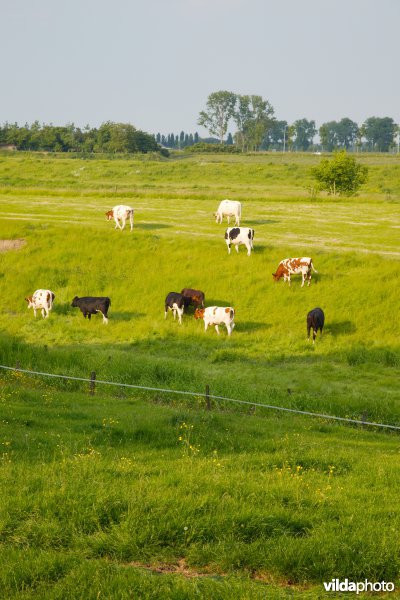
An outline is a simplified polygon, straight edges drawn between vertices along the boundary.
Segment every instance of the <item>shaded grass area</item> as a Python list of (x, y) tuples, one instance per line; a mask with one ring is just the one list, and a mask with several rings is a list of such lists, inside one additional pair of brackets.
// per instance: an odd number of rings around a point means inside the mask
[[(98, 394), (93, 398), (81, 393), (60, 392), (38, 381), (22, 381), (17, 374), (1, 379), (0, 392), (0, 465), (5, 501), (0, 508), (0, 532), (2, 561), (1, 588), (7, 598), (29, 598), (104, 597), (179, 597), (238, 598), (279, 597), (322, 597), (322, 583), (333, 577), (393, 581), (397, 580), (399, 560), (396, 532), (398, 528), (397, 491), (399, 475), (398, 436), (332, 425), (322, 420), (311, 421), (298, 417), (201, 411), (181, 405), (166, 406), (151, 397)], [(187, 576), (167, 574), (184, 563)], [(158, 568), (166, 574), (160, 575), (150, 572)]]

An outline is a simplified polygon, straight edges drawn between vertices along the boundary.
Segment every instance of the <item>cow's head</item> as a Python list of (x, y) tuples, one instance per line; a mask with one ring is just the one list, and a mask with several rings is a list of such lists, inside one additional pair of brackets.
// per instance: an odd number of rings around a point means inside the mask
[(79, 298), (76, 296), (75, 296), (71, 304), (72, 307), (74, 307), (78, 306), (77, 302)]
[(111, 220), (114, 216), (113, 210), (112, 210), (105, 212), (107, 220)]
[(33, 305), (33, 301), (32, 303), (33, 297), (31, 296), (29, 296), (25, 298), (25, 300), (28, 304), (28, 308), (31, 308)]
[(194, 318), (197, 319), (202, 319), (204, 317), (204, 313), (205, 309), (203, 308), (196, 308), (194, 315)]

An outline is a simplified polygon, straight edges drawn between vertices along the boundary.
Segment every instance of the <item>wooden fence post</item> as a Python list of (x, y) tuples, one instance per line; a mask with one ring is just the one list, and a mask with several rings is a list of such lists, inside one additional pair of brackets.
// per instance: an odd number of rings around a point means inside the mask
[(206, 402), (206, 406), (207, 410), (211, 410), (211, 404), (209, 395), (210, 393), (209, 385), (207, 383), (205, 390)]
[(15, 367), (17, 370), (20, 369), (20, 363), (18, 359), (16, 362), (16, 367)]
[(94, 371), (91, 372), (90, 381), (90, 395), (94, 396), (95, 390), (96, 372)]

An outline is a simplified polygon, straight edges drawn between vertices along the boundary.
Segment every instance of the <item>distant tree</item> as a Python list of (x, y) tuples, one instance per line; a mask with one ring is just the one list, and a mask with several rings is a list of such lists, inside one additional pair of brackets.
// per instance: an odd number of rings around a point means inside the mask
[(233, 143), (233, 138), (231, 133), (228, 133), (227, 139), (226, 142), (227, 145), (232, 145)]
[(293, 126), (294, 130), (294, 135), (293, 146), (295, 150), (307, 151), (312, 144), (314, 136), (317, 132), (315, 125), (315, 121), (309, 121), (304, 118), (294, 122)]
[(357, 124), (348, 118), (343, 118), (340, 122), (332, 121), (323, 124), (319, 129), (319, 133), (323, 149), (330, 152), (334, 149), (343, 148), (347, 150), (356, 144), (359, 129)]
[(359, 127), (355, 122), (348, 118), (342, 118), (337, 125), (337, 138), (338, 146), (347, 150), (355, 145), (357, 139)]
[(331, 121), (325, 123), (320, 126), (319, 130), (319, 134), (322, 147), (324, 151), (330, 152), (337, 147), (337, 134), (336, 127), (337, 123), (335, 121)]
[(156, 138), (156, 142), (160, 144), (161, 142), (161, 134), (159, 133), (157, 133)]
[(195, 131), (194, 138), (194, 143), (198, 143), (199, 141), (199, 134), (196, 132)]
[(194, 141), (194, 137), (192, 133), (190, 134), (189, 135), (189, 139), (188, 144), (189, 146), (193, 145)]
[(262, 148), (266, 150), (273, 149), (278, 150), (278, 149), (282, 150), (287, 148), (287, 133), (288, 125), (287, 121), (282, 121), (274, 120), (271, 125), (268, 129), (263, 141)]
[(384, 118), (372, 117), (367, 119), (363, 125), (363, 136), (365, 137), (368, 146), (371, 151), (386, 152), (393, 146), (396, 129), (396, 126), (392, 118), (386, 117)]
[(249, 150), (259, 150), (269, 129), (271, 128), (274, 121), (273, 117), (274, 109), (268, 101), (257, 95), (237, 95), (235, 106), (233, 113), (233, 118), (238, 129), (235, 135), (236, 143), (241, 147), (242, 151)]
[(362, 184), (367, 180), (368, 172), (368, 168), (358, 163), (353, 155), (348, 155), (345, 150), (335, 151), (332, 159), (322, 159), (319, 165), (311, 169), (312, 174), (316, 180), (318, 189), (325, 191), (334, 196), (339, 195), (349, 196), (354, 195)]
[(182, 148), (184, 147), (185, 134), (184, 131), (182, 131), (180, 132), (179, 141), (179, 147)]
[(227, 131), (229, 120), (231, 119), (236, 101), (236, 96), (234, 93), (227, 91), (218, 91), (209, 95), (206, 105), (206, 110), (200, 112), (198, 124), (206, 128), (212, 135), (216, 135), (219, 139), (220, 143), (222, 144)]

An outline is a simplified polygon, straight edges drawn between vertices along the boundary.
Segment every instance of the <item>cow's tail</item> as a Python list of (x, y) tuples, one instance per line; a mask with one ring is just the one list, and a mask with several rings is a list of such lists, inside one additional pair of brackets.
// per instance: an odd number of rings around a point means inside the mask
[(318, 273), (318, 272), (314, 267), (312, 259), (311, 258), (310, 265), (311, 269), (316, 273)]
[(235, 312), (233, 308), (231, 308), (230, 311), (230, 318), (232, 321), (235, 315)]

